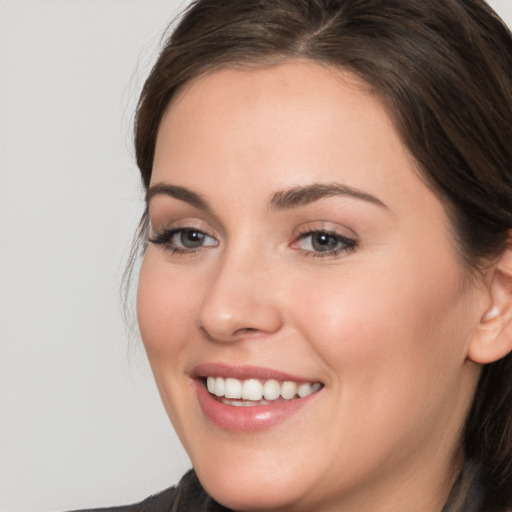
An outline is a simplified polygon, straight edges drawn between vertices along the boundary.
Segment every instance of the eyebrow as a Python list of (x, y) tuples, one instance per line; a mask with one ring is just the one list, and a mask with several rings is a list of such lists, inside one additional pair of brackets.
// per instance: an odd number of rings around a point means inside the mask
[[(284, 190), (279, 191), (273, 194), (269, 204), (271, 210), (275, 210), (279, 211), (283, 210), (296, 208), (307, 205), (324, 198), (335, 196), (347, 196), (374, 204), (383, 208), (389, 210), (388, 206), (378, 198), (372, 195), (349, 186), (337, 183), (323, 184), (317, 183), (304, 186), (299, 186)], [(185, 202), (208, 213), (212, 212), (210, 205), (203, 196), (184, 187), (163, 183), (157, 183), (149, 188), (146, 194), (146, 204), (148, 204), (153, 197), (159, 195), (166, 195)]]
[(211, 208), (205, 198), (199, 194), (184, 187), (162, 183), (157, 183), (149, 188), (146, 194), (146, 203), (148, 206), (152, 197), (159, 195), (166, 195), (185, 202), (193, 206), (206, 212), (211, 213)]
[(270, 208), (274, 210), (285, 210), (304, 206), (324, 198), (335, 196), (347, 196), (374, 204), (388, 210), (390, 209), (387, 205), (375, 196), (352, 187), (337, 183), (333, 183), (325, 184), (317, 183), (304, 186), (300, 186), (277, 192), (273, 195), (270, 204)]

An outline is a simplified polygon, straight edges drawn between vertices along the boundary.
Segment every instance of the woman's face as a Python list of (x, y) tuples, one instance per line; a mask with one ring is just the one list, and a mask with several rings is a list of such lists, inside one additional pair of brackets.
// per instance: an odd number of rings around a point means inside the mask
[(222, 503), (237, 510), (390, 510), (418, 510), (418, 502), (439, 511), (453, 482), (449, 474), (455, 463), (462, 428), (480, 369), (467, 359), (468, 342), (489, 302), (483, 284), (466, 278), (460, 263), (455, 238), (441, 202), (422, 181), (380, 101), (354, 75), (303, 61), (257, 70), (220, 70), (197, 80), (182, 90), (165, 114), (159, 131), (149, 198), (151, 234), (140, 275), (138, 309), (141, 332), (162, 400), (206, 490)]

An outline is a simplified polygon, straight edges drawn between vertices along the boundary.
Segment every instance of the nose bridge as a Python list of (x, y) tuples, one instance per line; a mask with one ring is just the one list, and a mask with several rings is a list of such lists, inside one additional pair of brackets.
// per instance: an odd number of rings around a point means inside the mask
[(271, 279), (271, 261), (264, 251), (258, 249), (255, 243), (248, 238), (245, 242), (227, 247), (219, 261), (214, 276), (210, 283), (199, 312), (199, 326), (208, 333), (209, 337), (218, 341), (233, 341), (248, 333), (270, 333), (279, 329), (281, 320), (278, 305), (276, 301)]

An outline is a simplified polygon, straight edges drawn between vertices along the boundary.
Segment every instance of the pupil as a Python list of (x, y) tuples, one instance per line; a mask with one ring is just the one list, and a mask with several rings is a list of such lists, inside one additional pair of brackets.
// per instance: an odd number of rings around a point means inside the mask
[(190, 248), (197, 247), (201, 245), (204, 237), (203, 233), (196, 231), (186, 231), (181, 233), (181, 242), (185, 247)]
[(332, 236), (328, 234), (322, 233), (318, 233), (313, 236), (312, 245), (315, 250), (322, 251), (326, 251), (331, 250), (336, 248), (337, 243), (336, 239)]

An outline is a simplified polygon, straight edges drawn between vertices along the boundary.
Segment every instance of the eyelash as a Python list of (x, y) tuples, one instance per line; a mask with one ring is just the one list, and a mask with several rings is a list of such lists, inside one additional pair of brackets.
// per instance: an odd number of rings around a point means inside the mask
[(197, 247), (186, 248), (177, 246), (172, 244), (172, 241), (175, 235), (188, 233), (191, 234), (198, 234), (203, 237), (207, 237), (214, 241), (215, 239), (203, 231), (192, 227), (182, 227), (163, 230), (156, 233), (147, 240), (151, 243), (158, 245), (162, 245), (164, 249), (170, 251), (171, 255), (176, 254), (190, 254), (209, 246), (218, 246), (218, 241), (214, 244), (204, 245)]
[[(218, 241), (203, 231), (190, 227), (168, 229), (155, 233), (148, 241), (154, 244), (163, 246), (165, 250), (170, 251), (172, 255), (177, 254), (189, 254), (194, 253), (206, 247), (218, 246)], [(309, 257), (333, 257), (338, 255), (343, 252), (352, 252), (356, 250), (358, 246), (357, 240), (342, 235), (336, 232), (322, 229), (309, 229), (300, 233), (292, 244), (292, 247), (304, 241), (309, 237), (318, 236), (324, 236), (334, 240), (336, 244), (341, 245), (334, 249), (323, 251), (317, 251), (309, 249), (298, 248), (303, 254)], [(179, 247), (172, 244), (173, 237), (179, 234), (197, 234), (203, 237), (203, 239), (208, 238), (215, 241), (215, 244), (204, 245), (189, 248)]]
[(306, 240), (308, 237), (319, 236), (323, 235), (332, 239), (340, 246), (330, 250), (322, 251), (317, 251), (304, 249), (300, 249), (306, 256), (313, 257), (334, 257), (344, 252), (347, 253), (355, 251), (358, 247), (358, 243), (355, 239), (347, 237), (336, 232), (322, 229), (307, 229), (299, 234), (296, 240), (293, 244), (297, 244), (298, 242)]

